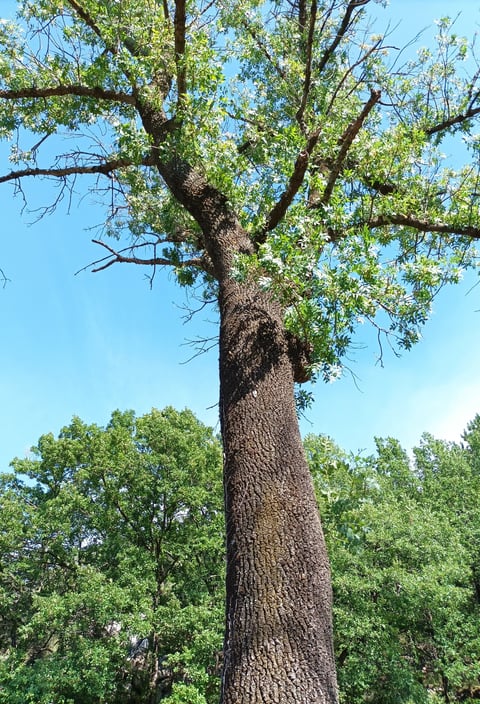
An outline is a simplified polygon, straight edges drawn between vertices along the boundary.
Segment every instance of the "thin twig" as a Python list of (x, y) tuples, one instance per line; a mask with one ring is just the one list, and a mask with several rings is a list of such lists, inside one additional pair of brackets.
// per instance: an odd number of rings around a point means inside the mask
[(336, 49), (350, 27), (352, 16), (354, 10), (367, 4), (371, 0), (350, 0), (345, 12), (343, 19), (334, 39), (330, 45), (324, 52), (316, 69), (320, 75), (329, 61), (335, 53)]
[[(105, 264), (91, 270), (93, 274), (104, 270), (117, 263), (131, 263), (144, 266), (170, 266), (180, 268), (191, 266), (203, 268), (204, 262), (201, 257), (193, 258), (180, 262), (173, 263), (171, 260), (161, 257), (154, 257), (147, 259), (140, 258), (133, 256), (124, 256), (121, 252), (126, 250), (117, 251), (101, 240), (92, 240), (93, 243), (101, 246), (109, 252), (111, 257), (106, 257), (90, 264), (87, 268), (89, 268), (108, 259)], [(127, 249), (131, 251), (135, 248), (135, 244)]]

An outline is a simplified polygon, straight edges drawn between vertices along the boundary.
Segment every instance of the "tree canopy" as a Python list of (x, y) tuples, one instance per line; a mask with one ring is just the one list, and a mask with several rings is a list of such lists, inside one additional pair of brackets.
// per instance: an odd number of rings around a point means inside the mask
[[(93, 269), (123, 262), (173, 266), (182, 284), (191, 284), (199, 275), (206, 284), (206, 296), (218, 275), (213, 253), (205, 248), (204, 219), (179, 190), (174, 165), (203, 177), (197, 186), (221, 195), (253, 244), (234, 253), (231, 265), (239, 281), (252, 275), (283, 304), (286, 326), (309, 346), (309, 374), (335, 375), (357, 325), (367, 319), (406, 348), (416, 341), (436, 291), (445, 283), (458, 281), (462, 270), (476, 262), (471, 238), (478, 238), (478, 140), (474, 129), (480, 109), (476, 46), (456, 34), (453, 22), (439, 20), (435, 46), (423, 47), (409, 60), (390, 41), (390, 34), (373, 34), (369, 0), (342, 2), (189, 3), (129, 2), (29, 0), (19, 2), (19, 24), (2, 21), (0, 38), (3, 48), (0, 69), (0, 134), (12, 140), (12, 170), (0, 177), (20, 189), (24, 177), (48, 177), (61, 182), (55, 200), (82, 175), (90, 175), (88, 185), (103, 196), (107, 211), (103, 233), (123, 238), (123, 247), (102, 240), (106, 256)], [(466, 163), (453, 165), (443, 151), (451, 153), (454, 140), (461, 144)], [(162, 122), (159, 134), (153, 135), (150, 112), (158, 109)]]
[(188, 411), (177, 412), (169, 408), (136, 418), (133, 412), (114, 412), (107, 428), (85, 424), (77, 417), (55, 437), (50, 433), (41, 437), (31, 459), (14, 461), (14, 475), (0, 474), (0, 503), (2, 512), (0, 590), (0, 702), (40, 704), (80, 702), (84, 704), (157, 701), (159, 695), (172, 702), (206, 702), (212, 689), (216, 692), (218, 663), (214, 662), (221, 648), (223, 612), (223, 509), (219, 468), (221, 455), (219, 440)]

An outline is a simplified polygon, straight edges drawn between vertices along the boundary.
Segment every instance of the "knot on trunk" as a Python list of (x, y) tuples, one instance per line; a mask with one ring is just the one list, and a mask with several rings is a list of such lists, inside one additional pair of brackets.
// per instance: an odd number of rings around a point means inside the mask
[(294, 377), (294, 381), (299, 384), (304, 383), (310, 380), (312, 375), (311, 368), (313, 347), (310, 343), (287, 331), (288, 353), (292, 366)]

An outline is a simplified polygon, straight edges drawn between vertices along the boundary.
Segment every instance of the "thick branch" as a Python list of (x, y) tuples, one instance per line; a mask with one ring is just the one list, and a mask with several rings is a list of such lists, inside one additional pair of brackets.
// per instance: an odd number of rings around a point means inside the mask
[(267, 217), (266, 222), (263, 228), (255, 239), (257, 245), (261, 244), (265, 241), (267, 233), (275, 228), (285, 215), (288, 209), (299, 190), (303, 182), (311, 154), (318, 140), (320, 129), (317, 129), (310, 137), (304, 150), (299, 153), (295, 163), (293, 172), (288, 183), (287, 187), (280, 197), (278, 201), (272, 209)]
[(390, 225), (394, 225), (412, 228), (420, 232), (426, 232), (464, 236), (476, 239), (480, 239), (480, 227), (472, 226), (456, 226), (452, 224), (444, 223), (438, 223), (422, 220), (411, 215), (406, 215), (399, 214), (395, 215), (381, 215), (366, 222), (369, 228), (383, 227)]
[[(27, 177), (44, 176), (58, 178), (64, 178), (72, 175), (87, 174), (97, 174), (110, 175), (113, 171), (133, 165), (132, 161), (124, 159), (117, 159), (89, 166), (76, 166), (60, 168), (29, 168), (10, 172), (10, 173), (0, 177), (0, 183), (6, 182)], [(143, 165), (153, 165), (153, 159), (149, 157), (142, 162)]]
[(20, 90), (0, 90), (0, 99), (11, 100), (15, 100), (27, 98), (42, 98), (68, 96), (88, 97), (97, 99), (123, 103), (132, 105), (136, 103), (134, 96), (126, 92), (104, 89), (100, 87), (90, 87), (82, 85), (73, 84), (71, 85), (61, 85), (53, 87), (40, 88), (34, 87), (24, 88)]
[(324, 52), (317, 67), (318, 72), (321, 73), (329, 61), (335, 53), (336, 49), (348, 30), (352, 19), (352, 15), (356, 9), (367, 4), (371, 0), (350, 0), (345, 12), (343, 19), (336, 35), (329, 47)]
[(363, 108), (358, 118), (349, 125), (340, 139), (341, 148), (331, 170), (330, 174), (322, 199), (323, 204), (328, 203), (333, 191), (335, 184), (342, 169), (345, 159), (354, 140), (362, 127), (365, 120), (375, 105), (379, 100), (381, 96), (381, 91), (372, 90), (369, 99)]

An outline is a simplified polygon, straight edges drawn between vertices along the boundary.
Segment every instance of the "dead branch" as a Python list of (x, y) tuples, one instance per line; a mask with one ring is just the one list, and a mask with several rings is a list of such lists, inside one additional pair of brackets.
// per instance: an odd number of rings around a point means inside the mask
[[(0, 177), (0, 183), (16, 180), (28, 177), (42, 176), (56, 178), (65, 178), (72, 175), (89, 174), (99, 174), (109, 176), (114, 171), (134, 165), (132, 161), (125, 159), (117, 159), (89, 166), (83, 166), (79, 165), (70, 167), (58, 168), (29, 168), (10, 172), (10, 173)], [(152, 157), (147, 157), (142, 163), (142, 165), (153, 165), (154, 162)]]
[(167, 266), (181, 268), (185, 268), (190, 266), (205, 269), (205, 261), (203, 257), (196, 257), (180, 262), (174, 263), (170, 260), (163, 257), (141, 258), (133, 256), (125, 256), (122, 252), (127, 251), (131, 251), (135, 249), (135, 244), (129, 247), (119, 251), (117, 251), (102, 241), (93, 239), (92, 242), (101, 246), (109, 252), (108, 256), (93, 262), (85, 268), (90, 268), (105, 261), (101, 266), (91, 269), (92, 273), (96, 273), (104, 270), (117, 263), (131, 263), (146, 266)]
[(0, 280), (2, 283), (2, 288), (6, 288), (5, 287), (9, 281), (3, 269), (1, 267), (0, 270)]

